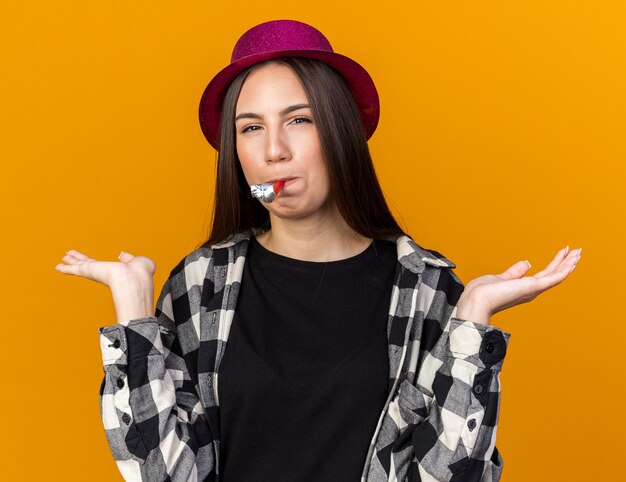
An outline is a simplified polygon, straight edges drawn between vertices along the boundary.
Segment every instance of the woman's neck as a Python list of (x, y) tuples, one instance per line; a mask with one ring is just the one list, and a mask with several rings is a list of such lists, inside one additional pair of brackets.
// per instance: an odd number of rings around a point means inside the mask
[(287, 257), (313, 262), (336, 261), (354, 256), (365, 250), (371, 244), (372, 239), (363, 236), (351, 229), (335, 207), (331, 212), (322, 217), (294, 220), (271, 216), (271, 229), (256, 237), (257, 241), (268, 250)]

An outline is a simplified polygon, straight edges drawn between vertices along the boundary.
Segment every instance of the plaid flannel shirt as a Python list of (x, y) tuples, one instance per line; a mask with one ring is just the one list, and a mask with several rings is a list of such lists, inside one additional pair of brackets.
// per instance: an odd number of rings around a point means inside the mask
[[(98, 328), (105, 374), (100, 389), (100, 409), (108, 443), (120, 471), (126, 481), (219, 481), (219, 401), (217, 397), (220, 361), (226, 345), (236, 305), (249, 239), (261, 230), (240, 232), (224, 243), (195, 250), (183, 258), (171, 272), (158, 299), (154, 316)], [(452, 269), (457, 266), (438, 252), (424, 249), (407, 236), (395, 237), (398, 258), (388, 316), (389, 391), (366, 457), (360, 482), (407, 481), (499, 481), (503, 462), (495, 444), (500, 398), (499, 376), (510, 335), (497, 328), (456, 318), (456, 305), (464, 287)]]

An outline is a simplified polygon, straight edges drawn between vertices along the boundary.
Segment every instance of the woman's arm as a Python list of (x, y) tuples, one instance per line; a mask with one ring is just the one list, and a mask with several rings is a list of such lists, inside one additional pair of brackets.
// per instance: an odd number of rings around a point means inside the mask
[(425, 312), (424, 329), (420, 335), (422, 356), (420, 365), (401, 382), (398, 399), (399, 414), (407, 425), (396, 446), (397, 451), (410, 443), (414, 456), (407, 474), (407, 481), (417, 480), (434, 482), (453, 481), (499, 481), (502, 468), (502, 459), (495, 445), (500, 401), (500, 374), (510, 335), (494, 327), (475, 323), (456, 317), (456, 301), (464, 286), (451, 269), (434, 270), (436, 278), (424, 280), (430, 286), (435, 286), (439, 293)]
[(447, 334), (441, 338), (446, 354), (442, 364), (433, 378), (430, 412), (425, 424), (413, 431), (412, 439), (422, 480), (496, 481), (500, 479), (502, 468), (502, 459), (496, 447), (496, 436), (499, 413), (501, 385), (499, 377), (509, 340), (510, 334), (495, 328), (460, 319), (452, 316), (446, 328)]
[[(184, 277), (184, 270), (175, 269), (167, 280), (158, 299), (155, 315), (99, 328), (100, 340), (105, 373), (100, 390), (100, 404), (102, 419), (110, 449), (121, 473), (127, 481), (205, 480), (215, 469), (212, 435), (203, 406), (199, 398), (184, 358), (177, 334), (177, 327), (189, 321), (191, 316)], [(173, 296), (179, 300), (173, 304)]]
[[(426, 281), (428, 285), (445, 294), (446, 302), (431, 303), (427, 316), (430, 321), (438, 320), (442, 330), (434, 346), (422, 348), (429, 354), (424, 356), (414, 384), (411, 380), (402, 381), (399, 399), (400, 412), (410, 425), (409, 431), (415, 454), (415, 464), (409, 469), (408, 480), (414, 480), (418, 471), (421, 481), (499, 481), (502, 470), (502, 459), (495, 445), (500, 402), (500, 383), (499, 376), (508, 345), (510, 334), (488, 324), (493, 314), (521, 303), (533, 300), (537, 295), (562, 282), (573, 270), (580, 257), (580, 250), (562, 249), (545, 269), (532, 276), (524, 277), (530, 267), (528, 262), (517, 262), (501, 274), (483, 276), (472, 281), (465, 287), (451, 269), (440, 271), (438, 279)], [(421, 337), (432, 340), (432, 330)]]
[(155, 316), (149, 316), (152, 312), (154, 262), (146, 257), (120, 253), (119, 262), (98, 261), (76, 250), (69, 250), (56, 269), (65, 274), (82, 277), (104, 284), (110, 288), (114, 299), (118, 323), (98, 328), (105, 374), (100, 389), (100, 410), (110, 448), (121, 472), (127, 481), (208, 480), (214, 475), (215, 459), (212, 435), (206, 415), (184, 357), (194, 353), (192, 345), (198, 341), (191, 327), (189, 339), (181, 340), (179, 335), (185, 333), (180, 326), (194, 326), (192, 317), (198, 316), (200, 298), (208, 264), (208, 253), (197, 251), (186, 257), (171, 271), (157, 302)]

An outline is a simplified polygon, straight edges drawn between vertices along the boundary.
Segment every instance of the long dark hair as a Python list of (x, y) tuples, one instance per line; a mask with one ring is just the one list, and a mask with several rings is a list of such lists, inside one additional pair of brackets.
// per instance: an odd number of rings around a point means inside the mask
[(211, 232), (208, 238), (200, 247), (206, 247), (223, 242), (235, 233), (252, 228), (270, 229), (269, 212), (251, 195), (236, 152), (236, 137), (235, 126), (236, 104), (244, 82), (248, 74), (260, 66), (269, 62), (276, 62), (284, 64), (291, 68), (300, 80), (310, 104), (330, 182), (330, 198), (335, 201), (339, 211), (349, 226), (363, 236), (375, 239), (382, 239), (405, 234), (389, 210), (375, 172), (357, 105), (346, 83), (339, 73), (323, 62), (308, 58), (283, 57), (256, 64), (239, 74), (229, 86), (224, 99), (221, 112), (220, 135), (215, 198)]

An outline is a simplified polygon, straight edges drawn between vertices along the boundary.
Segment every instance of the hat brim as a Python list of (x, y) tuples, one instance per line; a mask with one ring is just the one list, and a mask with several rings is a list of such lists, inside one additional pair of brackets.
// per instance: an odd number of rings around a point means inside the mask
[(219, 127), (223, 98), (228, 87), (237, 75), (247, 68), (263, 61), (281, 57), (301, 57), (314, 59), (322, 61), (331, 66), (341, 74), (351, 90), (360, 112), (367, 140), (374, 132), (378, 123), (380, 111), (378, 93), (370, 74), (360, 64), (346, 56), (336, 53), (323, 50), (279, 50), (252, 55), (239, 59), (224, 68), (214, 76), (205, 89), (201, 98), (199, 108), (199, 117), (201, 129), (211, 146), (219, 151)]

